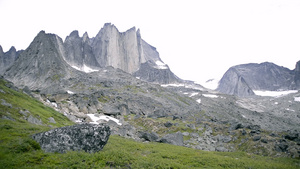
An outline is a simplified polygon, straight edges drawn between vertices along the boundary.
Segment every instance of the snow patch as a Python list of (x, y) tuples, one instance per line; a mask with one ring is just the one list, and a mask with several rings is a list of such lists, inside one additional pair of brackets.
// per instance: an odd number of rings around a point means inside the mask
[(219, 96), (212, 94), (201, 94), (205, 97), (214, 98), (218, 98)]
[(281, 97), (292, 93), (296, 93), (299, 91), (297, 90), (278, 91), (263, 91), (255, 90), (254, 92), (256, 95), (263, 96), (277, 97)]
[(164, 87), (182, 87), (186, 85), (183, 84), (164, 84), (160, 86)]
[(199, 103), (201, 103), (201, 99), (199, 99), (195, 100)]
[(280, 103), (276, 102), (273, 104), (277, 105)]
[(58, 107), (57, 103), (53, 102), (50, 103), (56, 108)]
[(190, 97), (192, 97), (199, 94), (200, 93), (194, 92), (196, 93), (191, 93)]
[(70, 66), (77, 70), (82, 71), (86, 73), (90, 73), (93, 72), (98, 71), (100, 70), (93, 69), (89, 67), (84, 64), (82, 68), (80, 68), (74, 65), (72, 65)]
[(67, 93), (69, 94), (73, 94), (75, 93), (69, 90), (67, 90)]
[(157, 61), (155, 62), (158, 67), (158, 69), (168, 69), (167, 65), (160, 61)]
[(140, 79), (140, 77), (136, 77), (136, 79)]
[(96, 121), (102, 120), (109, 121), (111, 120), (115, 122), (119, 125), (122, 125), (119, 121), (118, 119), (108, 116), (104, 115), (102, 115), (98, 117), (94, 114), (87, 114), (92, 120), (93, 121), (89, 123), (95, 124), (99, 124), (100, 123)]
[(300, 97), (294, 97), (294, 101), (299, 102), (300, 102)]
[(285, 109), (288, 111), (290, 111), (294, 112), (296, 111), (288, 108)]

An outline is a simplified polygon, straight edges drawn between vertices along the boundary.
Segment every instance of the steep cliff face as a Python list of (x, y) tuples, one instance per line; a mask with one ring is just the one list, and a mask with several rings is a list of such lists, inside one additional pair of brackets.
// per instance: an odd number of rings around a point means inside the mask
[(240, 75), (238, 70), (234, 68), (230, 68), (224, 75), (222, 79), (220, 80), (219, 85), (217, 89), (219, 92), (237, 96), (242, 97), (252, 96), (255, 95), (254, 93), (245, 80), (242, 75)]
[(64, 47), (66, 52), (65, 58), (64, 58), (71, 66), (75, 67), (80, 70), (84, 70), (84, 67), (89, 67), (95, 69), (100, 66), (95, 57), (93, 53), (92, 47), (90, 45), (90, 40), (87, 33), (84, 34), (83, 37), (79, 37), (78, 32), (79, 31), (73, 31), (70, 35), (66, 37), (66, 39), (64, 43)]
[(93, 40), (92, 45), (94, 52), (96, 58), (101, 67), (112, 66), (115, 68), (119, 68), (129, 73), (132, 73), (138, 70), (141, 62), (146, 60), (141, 58), (141, 48), (140, 44), (141, 38), (139, 32), (136, 31), (135, 27), (132, 28), (121, 34), (114, 25), (110, 24), (105, 24), (103, 28), (99, 32)]
[(17, 52), (15, 48), (16, 47), (11, 47), (9, 51), (4, 53), (1, 46), (0, 47), (0, 75), (3, 75), (6, 70), (13, 65), (13, 64), (18, 57), (21, 52), (22, 51)]
[[(246, 96), (254, 92), (247, 93), (248, 90), (243, 90), (237, 93), (233, 92), (238, 83), (239, 79), (246, 86), (252, 90), (269, 90), (273, 91), (280, 90), (287, 90), (296, 88), (295, 83), (295, 71), (289, 70), (288, 68), (282, 67), (272, 63), (264, 62), (265, 63), (258, 64), (254, 63), (238, 65), (230, 68), (224, 75), (219, 83), (218, 89), (217, 90), (223, 93), (236, 95), (241, 96), (245, 95)], [(241, 92), (245, 92), (242, 95)]]
[(12, 66), (10, 67), (4, 75), (5, 78), (15, 83), (19, 87), (28, 86), (31, 90), (45, 88), (57, 84), (62, 78), (67, 77), (69, 73), (67, 63), (62, 59), (65, 53), (62, 40), (57, 36), (53, 34), (47, 34), (42, 30), (35, 38), (28, 48), (24, 51), (22, 53)]

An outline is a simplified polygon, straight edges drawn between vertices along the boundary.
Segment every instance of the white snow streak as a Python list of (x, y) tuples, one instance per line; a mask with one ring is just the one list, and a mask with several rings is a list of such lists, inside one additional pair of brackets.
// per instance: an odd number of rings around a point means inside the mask
[(67, 93), (69, 94), (73, 94), (75, 93), (69, 90), (67, 90)]
[(90, 73), (93, 72), (98, 71), (100, 70), (93, 69), (89, 67), (84, 64), (82, 68), (80, 68), (74, 65), (71, 65), (71, 67), (75, 68), (77, 70), (82, 71), (86, 73)]
[(190, 97), (192, 97), (199, 94), (200, 93), (195, 92), (197, 93), (191, 93)]
[(201, 94), (205, 97), (214, 98), (218, 98), (219, 96), (212, 94)]
[(199, 103), (201, 103), (201, 99), (199, 99), (195, 100)]
[(122, 125), (119, 121), (118, 119), (108, 116), (104, 115), (98, 116), (100, 117), (95, 116), (95, 114), (87, 114), (92, 120), (94, 122), (89, 122), (93, 124), (98, 124), (100, 123), (96, 121), (102, 120), (109, 121), (111, 120), (115, 122), (119, 125)]
[(260, 91), (256, 90), (254, 92), (256, 95), (263, 96), (279, 97), (293, 93), (297, 93), (298, 91), (299, 90), (295, 90), (279, 91)]

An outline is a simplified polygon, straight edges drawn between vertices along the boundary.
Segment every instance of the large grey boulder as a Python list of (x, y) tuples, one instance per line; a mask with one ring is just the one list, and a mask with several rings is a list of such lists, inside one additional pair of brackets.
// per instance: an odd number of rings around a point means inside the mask
[(181, 146), (185, 145), (183, 143), (183, 134), (181, 132), (177, 132), (177, 133), (168, 134), (164, 136), (160, 139), (160, 142), (165, 143), (171, 144)]
[(43, 150), (47, 152), (56, 152), (63, 153), (71, 150), (75, 151), (79, 151), (83, 150), (83, 151), (92, 153), (97, 152), (103, 149), (108, 140), (111, 133), (110, 128), (105, 125), (83, 124), (76, 124), (78, 125), (69, 126), (58, 128), (45, 132), (36, 134), (31, 137), (38, 142)]

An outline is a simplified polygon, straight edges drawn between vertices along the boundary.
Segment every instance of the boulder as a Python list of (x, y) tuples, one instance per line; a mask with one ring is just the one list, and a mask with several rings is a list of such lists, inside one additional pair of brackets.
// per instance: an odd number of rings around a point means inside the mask
[(177, 132), (177, 133), (168, 134), (162, 137), (159, 142), (171, 144), (181, 146), (183, 146), (183, 134), (181, 132)]
[(159, 138), (158, 134), (154, 132), (149, 133), (147, 132), (139, 132), (139, 138), (144, 139), (144, 140), (154, 142), (152, 141), (157, 141)]
[(110, 128), (104, 125), (99, 125), (89, 124), (83, 123), (85, 124), (80, 124), (53, 129), (46, 132), (36, 134), (31, 137), (38, 142), (43, 150), (47, 152), (56, 152), (63, 153), (67, 151), (79, 151), (84, 150), (82, 151), (93, 153), (102, 150), (108, 140), (111, 133)]

